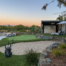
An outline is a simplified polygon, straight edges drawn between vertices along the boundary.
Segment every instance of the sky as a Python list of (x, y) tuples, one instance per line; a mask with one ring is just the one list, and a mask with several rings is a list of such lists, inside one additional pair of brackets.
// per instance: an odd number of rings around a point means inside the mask
[(47, 3), (50, 3), (52, 0), (47, 1), (49, 0), (0, 0), (0, 25), (19, 25), (30, 26), (34, 25), (41, 26), (41, 21), (44, 20), (56, 20), (56, 19), (59, 15), (60, 14), (54, 15), (54, 13), (65, 11), (66, 8), (64, 6), (63, 8), (63, 4), (61, 8), (57, 7), (58, 2), (57, 1), (57, 0), (56, 1), (52, 3), (48, 6), (46, 11), (44, 10), (42, 10), (42, 6)]

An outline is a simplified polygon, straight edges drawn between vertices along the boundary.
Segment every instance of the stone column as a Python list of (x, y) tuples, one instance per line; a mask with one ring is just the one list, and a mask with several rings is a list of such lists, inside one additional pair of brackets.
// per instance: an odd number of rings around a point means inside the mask
[(66, 23), (65, 25), (65, 35), (66, 33)]
[(42, 21), (41, 24), (41, 33), (43, 33), (42, 26)]

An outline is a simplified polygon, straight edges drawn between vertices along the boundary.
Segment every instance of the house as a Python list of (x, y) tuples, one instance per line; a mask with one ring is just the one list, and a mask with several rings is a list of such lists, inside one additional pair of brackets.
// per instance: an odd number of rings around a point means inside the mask
[(59, 31), (61, 28), (63, 32), (65, 29), (65, 24), (61, 25), (62, 24), (56, 24), (62, 21), (43, 21), (42, 19), (41, 24), (41, 33), (55, 33)]

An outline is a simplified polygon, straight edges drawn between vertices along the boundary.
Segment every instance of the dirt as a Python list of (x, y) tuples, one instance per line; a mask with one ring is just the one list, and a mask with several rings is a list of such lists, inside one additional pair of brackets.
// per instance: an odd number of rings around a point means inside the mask
[(56, 56), (56, 57), (52, 55), (54, 54), (50, 53), (49, 53), (47, 57), (48, 58), (52, 59), (51, 60), (50, 66), (66, 66), (66, 55), (62, 56)]

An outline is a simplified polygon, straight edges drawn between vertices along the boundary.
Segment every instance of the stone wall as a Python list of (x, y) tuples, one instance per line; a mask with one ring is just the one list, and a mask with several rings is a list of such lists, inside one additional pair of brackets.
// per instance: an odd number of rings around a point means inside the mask
[(43, 51), (42, 52), (40, 55), (39, 60), (38, 66), (51, 66), (51, 64), (50, 64), (52, 60), (49, 58), (45, 58), (47, 57), (49, 52), (51, 52), (52, 49), (58, 47), (58, 45), (61, 43), (55, 43), (49, 46)]
[(37, 33), (25, 32), (18, 32), (19, 35), (36, 35)]
[(65, 42), (66, 41), (66, 37), (60, 37), (52, 36), (51, 35), (50, 40), (59, 41)]

